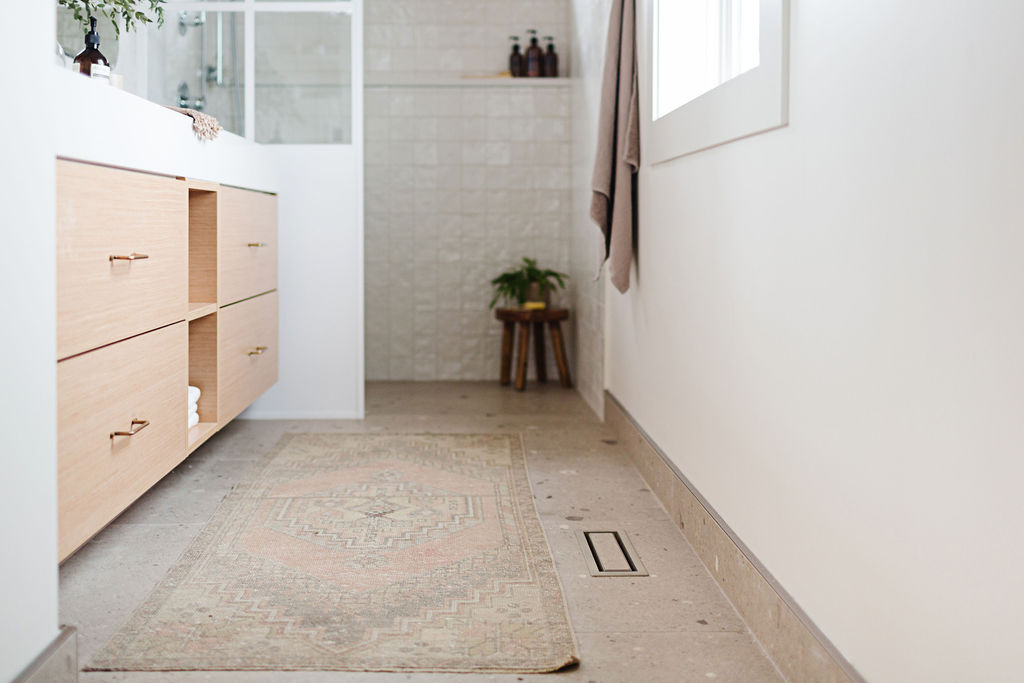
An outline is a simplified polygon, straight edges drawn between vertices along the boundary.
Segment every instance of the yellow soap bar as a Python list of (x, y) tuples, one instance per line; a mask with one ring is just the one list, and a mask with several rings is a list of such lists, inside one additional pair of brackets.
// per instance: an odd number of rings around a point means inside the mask
[(546, 303), (541, 301), (536, 302), (526, 301), (522, 306), (524, 310), (541, 310), (546, 309)]

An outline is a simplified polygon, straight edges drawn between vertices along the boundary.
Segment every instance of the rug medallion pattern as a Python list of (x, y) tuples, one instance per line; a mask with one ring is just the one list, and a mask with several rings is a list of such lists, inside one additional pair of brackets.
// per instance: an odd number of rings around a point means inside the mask
[(303, 670), (533, 672), (556, 670), (577, 661), (575, 644), (552, 558), (533, 504), (520, 439), (515, 435), (400, 435), (290, 434), (223, 500), (215, 515), (169, 573), (87, 668), (94, 670)]

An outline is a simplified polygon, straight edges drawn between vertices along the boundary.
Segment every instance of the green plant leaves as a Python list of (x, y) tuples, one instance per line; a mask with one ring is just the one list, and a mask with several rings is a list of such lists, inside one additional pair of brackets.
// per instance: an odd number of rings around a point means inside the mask
[(494, 295), (488, 307), (493, 308), (499, 299), (514, 301), (521, 306), (526, 300), (530, 284), (538, 284), (542, 294), (559, 289), (564, 289), (568, 275), (551, 269), (540, 269), (535, 258), (522, 257), (522, 265), (504, 272), (490, 281), (494, 289)]
[(69, 9), (75, 18), (82, 26), (85, 33), (89, 30), (89, 17), (101, 14), (109, 18), (112, 22), (118, 38), (122, 30), (130, 32), (146, 24), (155, 22), (158, 26), (162, 26), (164, 19), (164, 0), (57, 0), (59, 5)]

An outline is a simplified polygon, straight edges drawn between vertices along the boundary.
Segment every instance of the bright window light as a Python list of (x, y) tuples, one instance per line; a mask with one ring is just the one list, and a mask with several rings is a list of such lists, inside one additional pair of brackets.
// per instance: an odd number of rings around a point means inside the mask
[(653, 55), (654, 79), (652, 112), (654, 119), (660, 118), (715, 88), (721, 84), (759, 65), (760, 55), (759, 0), (654, 0)]

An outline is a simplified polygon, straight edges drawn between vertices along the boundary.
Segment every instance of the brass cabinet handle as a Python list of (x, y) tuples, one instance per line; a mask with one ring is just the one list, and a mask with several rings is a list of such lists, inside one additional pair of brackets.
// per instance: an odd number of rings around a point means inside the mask
[(150, 421), (134, 419), (131, 422), (131, 427), (129, 431), (115, 431), (110, 434), (110, 438), (112, 439), (118, 436), (133, 436), (137, 434), (145, 428), (150, 425)]
[(134, 252), (128, 255), (111, 255), (109, 258), (110, 261), (121, 260), (131, 261), (140, 260), (144, 260), (149, 258), (149, 256), (145, 254), (139, 254)]
[(257, 346), (255, 349), (248, 352), (248, 356), (253, 356), (262, 355), (266, 351), (268, 347), (264, 346)]
[(264, 247), (268, 246), (268, 244), (264, 242), (250, 242), (246, 245), (249, 247)]

